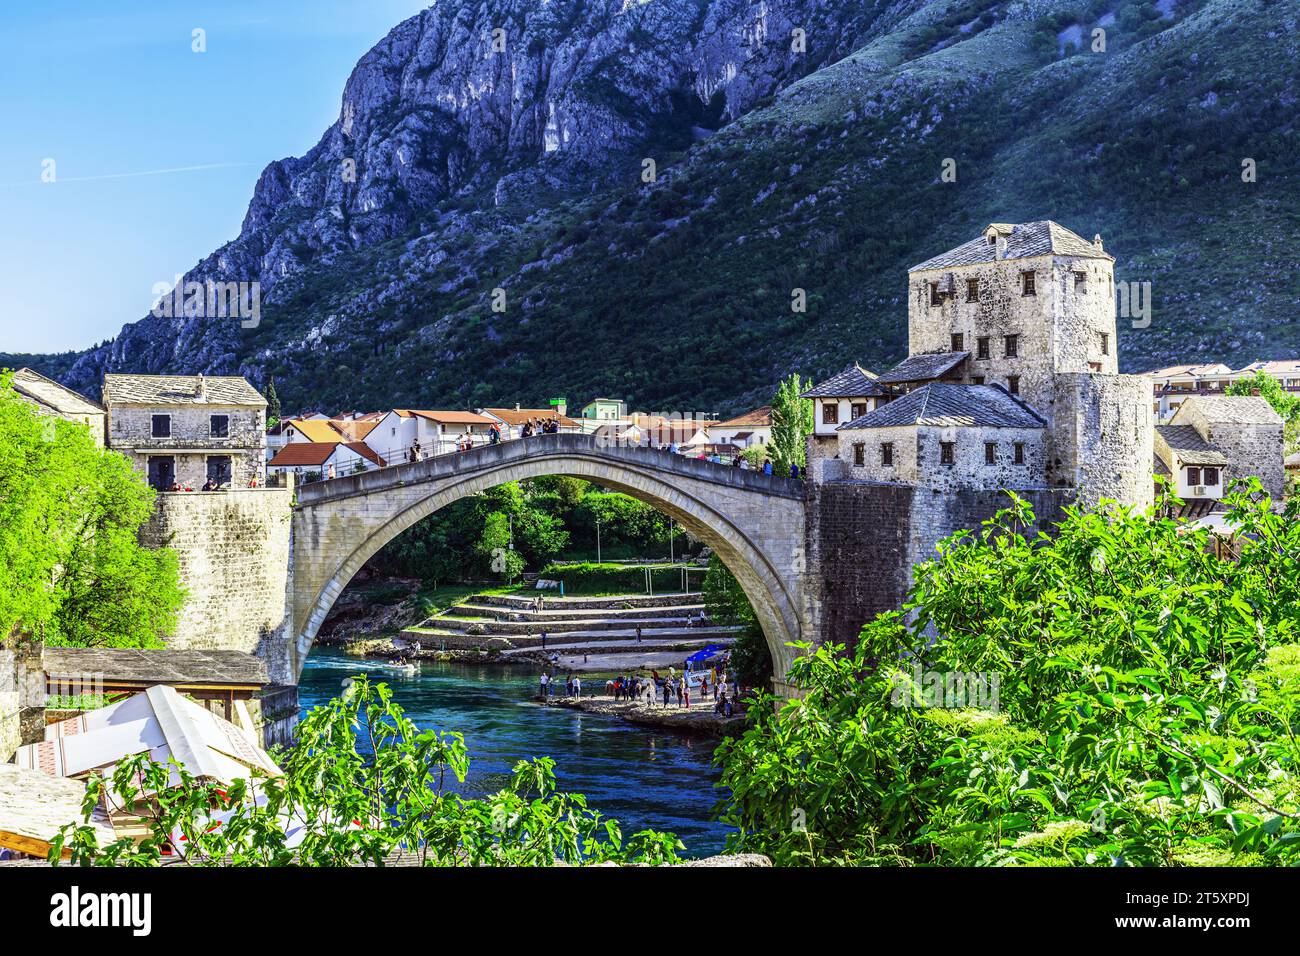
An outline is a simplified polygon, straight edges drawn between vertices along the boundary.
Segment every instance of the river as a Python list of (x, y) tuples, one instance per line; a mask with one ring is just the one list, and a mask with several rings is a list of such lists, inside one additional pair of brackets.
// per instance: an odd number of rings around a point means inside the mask
[(531, 700), (536, 684), (525, 672), (447, 663), (424, 662), (417, 677), (405, 678), (381, 671), (381, 664), (321, 648), (311, 653), (299, 683), (299, 699), (304, 712), (338, 695), (344, 678), (363, 672), (392, 686), (394, 699), (420, 728), (463, 733), (471, 758), (468, 777), (460, 792), (469, 797), (499, 791), (517, 759), (545, 756), (554, 758), (559, 788), (587, 795), (589, 806), (620, 822), (625, 837), (648, 827), (676, 833), (686, 847), (685, 856), (702, 857), (721, 851), (728, 828), (710, 818), (720, 792), (715, 786), (719, 775), (710, 758), (717, 741), (708, 737), (692, 738), (632, 725), (616, 719), (559, 708), (542, 708)]

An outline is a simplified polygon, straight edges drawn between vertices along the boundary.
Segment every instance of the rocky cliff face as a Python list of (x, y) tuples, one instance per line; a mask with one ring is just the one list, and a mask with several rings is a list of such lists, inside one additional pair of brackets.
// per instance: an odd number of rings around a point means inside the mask
[[(437, 230), (429, 211), (450, 197), (463, 196), (468, 208), (540, 201), (555, 203), (601, 188), (633, 162), (678, 150), (741, 115), (788, 83), (854, 50), (877, 17), (868, 3), (819, 0), (445, 0), (397, 27), (358, 63), (343, 92), (338, 120), (307, 155), (271, 162), (259, 179), (239, 237), (194, 267), (185, 281), (258, 281), (266, 304), (274, 308), (279, 282), (310, 265), (329, 265), (339, 254), (417, 231)], [(225, 319), (148, 317), (125, 328), (114, 342), (83, 357), (64, 378), (90, 388), (105, 370), (231, 372), (247, 359), (239, 323)]]

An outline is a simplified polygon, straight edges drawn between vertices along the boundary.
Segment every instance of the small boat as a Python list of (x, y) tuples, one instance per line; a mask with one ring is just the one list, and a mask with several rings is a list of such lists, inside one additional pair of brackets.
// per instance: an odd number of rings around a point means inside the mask
[(387, 672), (404, 676), (414, 676), (418, 671), (417, 664), (408, 662), (406, 663), (395, 663), (382, 665), (381, 669)]

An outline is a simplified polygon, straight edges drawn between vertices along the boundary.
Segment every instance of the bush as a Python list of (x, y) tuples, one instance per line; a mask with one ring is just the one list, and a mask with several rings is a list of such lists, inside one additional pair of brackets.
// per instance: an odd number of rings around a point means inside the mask
[(754, 724), (740, 740), (724, 742), (717, 754), (730, 795), (722, 818), (739, 828), (729, 846), (771, 853), (778, 862), (986, 865), (1098, 865), (1293, 864), (1300, 860), (1300, 747), (1292, 734), (1300, 713), (1300, 502), (1276, 515), (1254, 481), (1229, 498), (1240, 554), (1236, 561), (1216, 558), (1207, 530), (1163, 517), (1169, 500), (1142, 516), (1111, 505), (1094, 511), (1070, 510), (1054, 536), (1024, 534), (1035, 525), (1032, 510), (1019, 498), (977, 532), (945, 540), (936, 559), (918, 567), (905, 612), (884, 614), (865, 627), (855, 648), (820, 647), (795, 661), (789, 678), (807, 695), (782, 707), (753, 707)]

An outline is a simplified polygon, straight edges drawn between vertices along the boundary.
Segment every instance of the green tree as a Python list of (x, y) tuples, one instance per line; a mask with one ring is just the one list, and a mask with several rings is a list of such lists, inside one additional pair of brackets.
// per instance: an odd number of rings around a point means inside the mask
[(1209, 530), (1165, 517), (1166, 501), (1142, 515), (1114, 506), (1068, 512), (1053, 534), (1025, 532), (1036, 527), (1033, 511), (1019, 498), (976, 533), (961, 533), (943, 542), (937, 558), (915, 568), (915, 584), (903, 611), (881, 615), (864, 628), (854, 648), (809, 646), (790, 671), (804, 695), (780, 708), (754, 706), (752, 728), (717, 751), (729, 796), (723, 818), (739, 828), (730, 845), (761, 850), (784, 862), (986, 865), (1292, 865), (1300, 860), (1300, 747), (1294, 735), (1300, 706), (1300, 502), (1275, 515), (1254, 479), (1228, 498), (1240, 553), (1236, 561), (1217, 558)]
[(0, 636), (26, 631), (52, 644), (120, 646), (160, 646), (162, 635), (172, 630), (183, 597), (175, 555), (169, 550), (149, 550), (138, 544), (138, 532), (150, 515), (155, 495), (124, 457), (96, 446), (86, 426), (41, 415), (11, 388), (9, 374), (0, 375)]
[(268, 428), (279, 422), (282, 416), (282, 411), (275, 385), (274, 379), (272, 376), (268, 381), (265, 396), (268, 404), (266, 413)]
[(774, 470), (777, 474), (788, 475), (792, 465), (798, 465), (802, 469), (806, 463), (806, 440), (814, 428), (813, 401), (801, 397), (802, 393), (813, 386), (811, 380), (803, 381), (798, 373), (793, 373), (780, 383), (772, 402), (772, 437), (770, 448), (773, 459)]
[[(461, 734), (418, 729), (391, 698), (389, 687), (356, 677), (342, 697), (310, 712), (296, 728), (297, 744), (284, 758), (284, 776), (235, 781), (232, 785), (196, 780), (183, 766), (159, 764), (143, 754), (118, 763), (109, 780), (91, 776), (84, 805), (85, 825), (65, 825), (53, 842), (50, 861), (57, 866), (65, 848), (73, 865), (155, 866), (182, 857), (193, 866), (380, 866), (401, 854), (425, 866), (521, 866), (588, 865), (608, 862), (657, 864), (674, 861), (683, 844), (671, 834), (645, 829), (625, 840), (618, 823), (589, 808), (583, 795), (556, 792), (553, 759), (519, 760), (503, 790), (477, 800), (457, 795), (452, 788), (466, 779), (470, 759)], [(129, 837), (101, 846), (89, 821), (101, 800), (144, 815), (149, 831), (141, 842)], [(304, 834), (297, 847), (286, 846), (285, 820), (301, 822)]]

